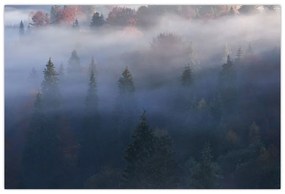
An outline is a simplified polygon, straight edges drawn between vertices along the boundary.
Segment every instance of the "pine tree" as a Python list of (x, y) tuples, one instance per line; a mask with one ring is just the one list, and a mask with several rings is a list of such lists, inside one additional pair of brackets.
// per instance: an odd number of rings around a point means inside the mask
[(183, 87), (184, 86), (189, 86), (191, 85), (193, 81), (192, 76), (192, 71), (190, 65), (191, 64), (187, 64), (185, 67), (184, 71), (183, 71), (181, 79)]
[(24, 188), (34, 189), (37, 188), (58, 188), (59, 179), (58, 178), (60, 173), (61, 165), (61, 159), (57, 134), (56, 128), (54, 127), (54, 123), (50, 122), (51, 121), (45, 113), (43, 99), (42, 95), (39, 92), (36, 97), (34, 105), (34, 109), (31, 120), (30, 125), (30, 130), (28, 131), (27, 138), (24, 149), (22, 162), (23, 166), (22, 181)]
[(20, 35), (24, 35), (25, 31), (24, 29), (24, 25), (22, 21), (21, 20), (19, 27), (19, 33)]
[(101, 13), (101, 15), (97, 12), (95, 12), (92, 17), (92, 19), (90, 25), (92, 27), (99, 27), (103, 25), (104, 25), (105, 22), (104, 17)]
[(126, 151), (125, 159), (128, 163), (124, 172), (124, 176), (125, 186), (128, 188), (174, 188), (176, 185), (176, 175), (175, 177), (176, 164), (173, 158), (173, 153), (171, 147), (171, 142), (169, 136), (159, 136), (155, 135), (152, 129), (148, 126), (145, 114), (145, 111), (141, 117), (140, 121), (132, 137), (132, 143), (130, 143)]
[(231, 82), (234, 76), (234, 66), (232, 61), (229, 55), (227, 57), (227, 61), (224, 65), (223, 63), (221, 74), (221, 76), (223, 83), (224, 84), (229, 84), (229, 82)]
[(219, 169), (217, 165), (213, 160), (212, 152), (209, 144), (206, 144), (201, 152), (201, 158), (199, 162), (194, 162), (191, 169), (190, 168), (191, 179), (190, 177), (191, 182), (190, 184), (192, 188), (207, 189), (214, 188), (218, 188), (218, 182), (220, 178), (219, 171)]
[(88, 91), (86, 99), (87, 107), (92, 110), (95, 111), (97, 107), (97, 103), (96, 86), (95, 69), (95, 63), (93, 58), (92, 57), (91, 63), (89, 68), (90, 72), (89, 85)]
[(135, 91), (135, 88), (133, 83), (133, 79), (131, 74), (129, 70), (128, 71), (128, 67), (126, 67), (122, 74), (122, 76), (119, 80), (118, 83), (119, 81), (119, 88), (121, 93), (131, 93)]
[(126, 166), (124, 177), (127, 182), (127, 186), (131, 188), (141, 187), (140, 186), (140, 184), (143, 184), (144, 179), (146, 179), (148, 173), (145, 168), (146, 161), (151, 157), (154, 152), (154, 137), (152, 129), (150, 129), (147, 123), (145, 115), (145, 111), (141, 117), (139, 124), (135, 131), (133, 136), (132, 137), (133, 141), (132, 142), (128, 147), (127, 149), (125, 158), (127, 162), (127, 168)]
[(42, 82), (42, 95), (44, 103), (48, 108), (57, 108), (59, 104), (59, 96), (58, 79), (58, 75), (56, 71), (55, 72), (55, 67), (53, 63), (50, 58), (44, 70), (44, 79)]
[(76, 50), (73, 50), (69, 59), (68, 63), (68, 67), (69, 73), (76, 74), (80, 73), (81, 69), (80, 63), (80, 59), (78, 55)]
[[(224, 109), (231, 109), (234, 107), (234, 103), (236, 99), (237, 94), (236, 83), (236, 70), (235, 70), (233, 62), (231, 60), (229, 55), (228, 54), (227, 63), (223, 64), (222, 69), (220, 76), (220, 95), (222, 104)], [(229, 111), (231, 110), (226, 110)]]

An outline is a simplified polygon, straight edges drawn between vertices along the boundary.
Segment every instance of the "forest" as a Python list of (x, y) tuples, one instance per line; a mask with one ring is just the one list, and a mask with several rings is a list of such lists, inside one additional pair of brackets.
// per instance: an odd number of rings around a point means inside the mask
[(38, 6), (5, 5), (4, 15), (5, 131), (5, 189), (280, 189), (280, 63), (281, 19), (280, 6), (274, 5), (259, 6), (255, 5), (151, 5), (133, 6), (50, 5)]

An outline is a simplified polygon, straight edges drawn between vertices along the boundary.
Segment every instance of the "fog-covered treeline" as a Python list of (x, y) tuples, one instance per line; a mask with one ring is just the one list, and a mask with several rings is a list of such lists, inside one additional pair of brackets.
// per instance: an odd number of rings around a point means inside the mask
[[(28, 19), (18, 18), (16, 27), (5, 27), (5, 188), (178, 188), (182, 189), (207, 188), (280, 188), (280, 49), (281, 27), (279, 6), (159, 6), (149, 5), (135, 8), (115, 6), (60, 6), (28, 7), (33, 10)], [(5, 6), (5, 24), (14, 26), (10, 22), (27, 12), (23, 7)]]

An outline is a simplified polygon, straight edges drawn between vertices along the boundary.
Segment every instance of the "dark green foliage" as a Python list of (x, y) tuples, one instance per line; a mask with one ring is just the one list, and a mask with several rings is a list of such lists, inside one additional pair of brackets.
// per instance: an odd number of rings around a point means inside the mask
[(181, 79), (183, 87), (184, 86), (189, 86), (191, 85), (193, 80), (192, 75), (192, 71), (190, 65), (191, 64), (187, 64), (185, 67), (184, 71), (183, 71)]
[(98, 12), (95, 12), (92, 17), (92, 19), (90, 25), (90, 26), (94, 28), (96, 27), (100, 27), (104, 25), (105, 23), (104, 17), (103, 14), (99, 14)]
[(154, 134), (153, 130), (148, 126), (144, 112), (142, 116), (139, 124), (134, 133), (132, 137), (132, 143), (128, 146), (125, 157), (127, 164), (124, 174), (125, 186), (128, 188), (175, 188), (177, 183), (177, 179), (176, 174), (177, 167), (173, 157), (172, 146), (169, 136), (165, 135), (158, 135)]
[(135, 88), (133, 83), (133, 79), (131, 74), (129, 70), (128, 71), (128, 67), (126, 67), (122, 74), (122, 75), (118, 82), (119, 82), (119, 88), (121, 93), (131, 93), (135, 91)]
[(42, 82), (42, 96), (45, 107), (52, 108), (57, 108), (60, 102), (58, 83), (58, 75), (56, 71), (55, 72), (55, 67), (50, 58), (46, 66), (46, 67), (43, 72), (44, 72), (44, 79)]
[(22, 21), (21, 20), (19, 27), (19, 33), (20, 35), (24, 35), (25, 31), (24, 29), (24, 25)]
[(221, 178), (219, 174), (219, 168), (218, 166), (213, 160), (212, 152), (210, 147), (209, 144), (206, 144), (203, 149), (201, 153), (201, 157), (200, 161), (196, 162), (193, 162), (192, 166), (190, 170), (190, 184), (191, 188), (207, 189), (214, 188), (218, 188), (219, 184), (219, 179)]

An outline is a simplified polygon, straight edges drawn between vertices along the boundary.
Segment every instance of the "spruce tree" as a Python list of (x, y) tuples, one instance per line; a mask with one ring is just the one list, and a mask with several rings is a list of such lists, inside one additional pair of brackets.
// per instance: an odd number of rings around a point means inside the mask
[(176, 164), (174, 160), (171, 145), (171, 139), (167, 136), (160, 136), (156, 135), (152, 129), (148, 126), (145, 114), (145, 111), (141, 117), (140, 121), (132, 137), (132, 141), (129, 145), (126, 151), (125, 159), (127, 163), (126, 168), (124, 172), (124, 176), (125, 186), (128, 188), (172, 188), (176, 187)]
[(44, 104), (49, 108), (57, 108), (59, 104), (59, 96), (58, 79), (58, 75), (56, 71), (55, 72), (55, 67), (53, 63), (50, 58), (43, 72), (44, 72), (44, 79), (42, 82), (42, 95)]
[(224, 111), (232, 111), (232, 108), (236, 107), (234, 106), (236, 101), (237, 94), (236, 83), (236, 71), (233, 63), (231, 60), (229, 54), (227, 58), (227, 63), (223, 64), (222, 69), (220, 76), (220, 98), (222, 105), (222, 109), (224, 109)]
[(20, 35), (24, 35), (25, 31), (24, 29), (24, 25), (22, 21), (21, 20), (19, 27), (19, 33)]
[(147, 123), (146, 119), (145, 112), (144, 112), (141, 117), (140, 121), (132, 137), (132, 142), (128, 147), (126, 151), (126, 154), (125, 158), (127, 162), (127, 166), (125, 170), (124, 177), (127, 183), (127, 187), (134, 188), (138, 188), (142, 186), (143, 188), (143, 181), (145, 181), (147, 177), (148, 173), (145, 165), (147, 160), (150, 159), (154, 152), (154, 137), (152, 129), (150, 129)]
[(68, 69), (69, 73), (73, 74), (77, 74), (80, 73), (81, 69), (80, 63), (80, 59), (78, 55), (76, 50), (73, 50), (69, 59), (68, 64)]
[(187, 64), (185, 67), (184, 71), (183, 71), (181, 79), (183, 87), (184, 86), (189, 86), (191, 85), (193, 80), (192, 77), (192, 71), (190, 65), (191, 64)]
[(88, 109), (95, 111), (97, 107), (97, 101), (96, 86), (95, 69), (95, 63), (93, 58), (92, 57), (91, 63), (89, 69), (90, 73), (89, 82), (89, 86), (87, 95), (86, 100), (87, 105)]
[(39, 189), (48, 188), (58, 188), (60, 180), (58, 179), (61, 171), (61, 155), (59, 147), (59, 143), (56, 129), (51, 121), (45, 111), (42, 95), (39, 92), (36, 97), (34, 105), (34, 109), (31, 120), (30, 125), (30, 130), (28, 131), (25, 145), (23, 153), (22, 164), (23, 165), (22, 182), (24, 188), (34, 189), (39, 188)]
[(133, 79), (131, 74), (129, 70), (128, 71), (128, 67), (126, 67), (122, 74), (122, 75), (118, 82), (119, 82), (119, 88), (121, 93), (132, 93), (136, 90), (135, 89), (133, 82)]

